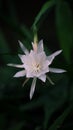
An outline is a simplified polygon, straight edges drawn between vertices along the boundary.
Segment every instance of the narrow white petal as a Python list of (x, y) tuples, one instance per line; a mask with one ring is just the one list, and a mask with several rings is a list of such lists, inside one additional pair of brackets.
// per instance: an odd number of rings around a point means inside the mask
[(60, 50), (55, 52), (46, 58), (49, 60), (50, 64), (51, 64), (54, 58), (62, 52), (62, 50)]
[(30, 91), (30, 98), (31, 100), (34, 93), (36, 84), (36, 79), (38, 78), (34, 78), (32, 82), (32, 83)]
[(21, 41), (18, 41), (20, 46), (22, 50), (26, 55), (30, 53), (29, 52), (27, 48), (23, 45)]
[(21, 77), (25, 76), (26, 72), (27, 71), (23, 70), (18, 72), (12, 77)]
[(44, 51), (43, 42), (43, 40), (40, 40), (38, 44), (38, 50), (36, 51), (40, 52)]
[(49, 71), (55, 73), (61, 73), (66, 72), (66, 70), (54, 68), (49, 68)]
[(18, 55), (21, 60), (23, 64), (24, 62), (25, 55), (18, 54)]
[(8, 66), (20, 68), (24, 68), (23, 65), (21, 65), (9, 63), (8, 65), (7, 63)]
[(44, 82), (46, 81), (46, 75), (45, 74), (38, 77), (38, 78)]
[(57, 51), (50, 55), (50, 56), (54, 56), (54, 57), (58, 55), (63, 51), (61, 50), (59, 50)]

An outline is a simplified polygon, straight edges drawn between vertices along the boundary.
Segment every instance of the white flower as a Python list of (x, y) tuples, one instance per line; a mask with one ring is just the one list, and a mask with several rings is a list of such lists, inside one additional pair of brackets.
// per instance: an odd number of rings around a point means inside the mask
[[(19, 40), (19, 44), (22, 50), (25, 54), (21, 55), (21, 54), (18, 55), (21, 60), (22, 64), (21, 65), (13, 64), (9, 63), (11, 64), (8, 64), (8, 66), (19, 67), (17, 68), (22, 68), (24, 69), (20, 71), (15, 74), (14, 77), (21, 77), (26, 76), (28, 78), (33, 78), (33, 79), (30, 91), (30, 99), (31, 99), (34, 93), (36, 82), (36, 80), (37, 78), (43, 81), (44, 83), (46, 80), (46, 74), (47, 72), (60, 73), (66, 72), (65, 70), (61, 69), (57, 69), (49, 67), (52, 62), (56, 56), (60, 54), (62, 51), (62, 50), (57, 51), (50, 55), (51, 56), (46, 56), (43, 45), (43, 40), (41, 40), (38, 44), (34, 43), (32, 43), (33, 50), (32, 50), (29, 52)], [(49, 81), (52, 82), (50, 78), (48, 76)], [(24, 84), (26, 82), (25, 80)]]

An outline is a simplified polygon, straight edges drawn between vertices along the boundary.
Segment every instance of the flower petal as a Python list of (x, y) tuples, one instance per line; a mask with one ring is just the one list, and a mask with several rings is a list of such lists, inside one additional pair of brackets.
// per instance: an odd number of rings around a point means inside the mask
[(66, 72), (66, 70), (54, 68), (49, 68), (49, 71), (55, 73), (61, 73)]
[(29, 52), (27, 48), (23, 45), (21, 41), (18, 41), (20, 46), (22, 50), (26, 55), (30, 53)]
[(62, 50), (60, 50), (55, 52), (46, 58), (49, 60), (50, 64), (51, 64), (54, 58), (62, 52)]
[(24, 68), (23, 65), (21, 65), (9, 63), (9, 64), (6, 65), (10, 66), (20, 68)]
[(45, 74), (38, 77), (38, 78), (44, 82), (46, 81), (46, 75)]
[(30, 91), (30, 98), (31, 100), (34, 93), (36, 84), (36, 79), (38, 78), (34, 78), (32, 82), (32, 83)]
[(38, 51), (37, 49), (38, 53), (44, 51), (43, 42), (43, 40), (40, 40), (38, 44)]
[(27, 71), (23, 70), (18, 72), (12, 77), (21, 77), (25, 76), (26, 72)]
[(21, 59), (22, 63), (24, 63), (25, 55), (18, 54), (19, 58)]

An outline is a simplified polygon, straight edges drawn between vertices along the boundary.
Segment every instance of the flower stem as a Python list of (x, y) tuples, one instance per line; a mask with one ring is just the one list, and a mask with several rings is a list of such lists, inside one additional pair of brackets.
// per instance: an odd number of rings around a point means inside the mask
[(38, 43), (38, 39), (37, 28), (38, 27), (34, 26), (34, 31), (33, 29), (34, 37), (34, 44), (37, 44)]

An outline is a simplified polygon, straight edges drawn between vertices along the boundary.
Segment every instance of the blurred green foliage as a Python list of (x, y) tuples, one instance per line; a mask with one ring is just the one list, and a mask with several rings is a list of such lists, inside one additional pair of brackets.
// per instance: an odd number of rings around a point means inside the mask
[[(72, 113), (73, 107), (73, 63), (72, 59), (73, 35), (73, 11), (71, 7), (71, 3), (65, 0), (50, 0), (46, 2), (44, 2), (44, 3), (37, 15), (35, 16), (34, 21), (30, 28), (25, 25), (20, 23), (18, 17), (16, 13), (16, 9), (15, 5), (12, 1), (8, 1), (9, 6), (8, 7), (9, 13), (8, 15), (4, 15), (3, 9), (1, 7), (2, 4), (0, 4), (0, 18), (10, 30), (8, 31), (14, 31), (16, 35), (15, 34), (14, 38), (15, 40), (15, 37), (17, 42), (10, 44), (7, 39), (5, 33), (2, 29), (1, 27), (0, 32), (0, 56), (1, 60), (0, 69), (0, 130), (58, 130), (56, 129), (63, 130), (67, 130), (67, 125), (69, 130), (73, 130), (73, 111)], [(45, 84), (38, 80), (37, 83), (35, 92), (32, 100), (30, 102), (29, 98), (29, 94), (31, 83), (31, 78), (29, 81), (25, 86), (23, 89), (22, 84), (24, 82), (25, 78), (21, 78), (17, 79), (13, 78), (13, 76), (18, 69), (9, 67), (8, 68), (7, 63), (11, 62), (14, 63), (20, 63), (20, 61), (18, 57), (18, 53), (21, 53), (21, 51), (18, 44), (18, 40), (21, 40), (25, 46), (29, 49), (31, 48), (31, 43), (33, 40), (33, 33), (36, 25), (38, 32), (38, 36), (40, 32), (41, 34), (41, 25), (43, 29), (45, 19), (47, 22), (47, 16), (48, 18), (51, 13), (52, 9), (55, 13), (54, 14), (55, 19), (54, 22), (56, 30), (56, 35), (58, 40), (58, 44), (53, 43), (53, 48), (62, 49), (64, 54), (60, 55), (60, 59), (55, 60), (53, 64), (54, 66), (58, 66), (67, 70), (68, 71), (64, 74), (49, 74), (52, 79), (55, 83), (55, 85), (54, 86), (50, 85), (48, 81), (47, 80)], [(51, 54), (49, 53), (53, 51), (49, 49), (49, 44), (45, 44), (45, 42), (44, 41), (45, 50), (47, 54)], [(48, 32), (46, 29), (46, 33)], [(12, 49), (15, 48), (15, 50)], [(29, 14), (30, 16), (30, 11)]]

